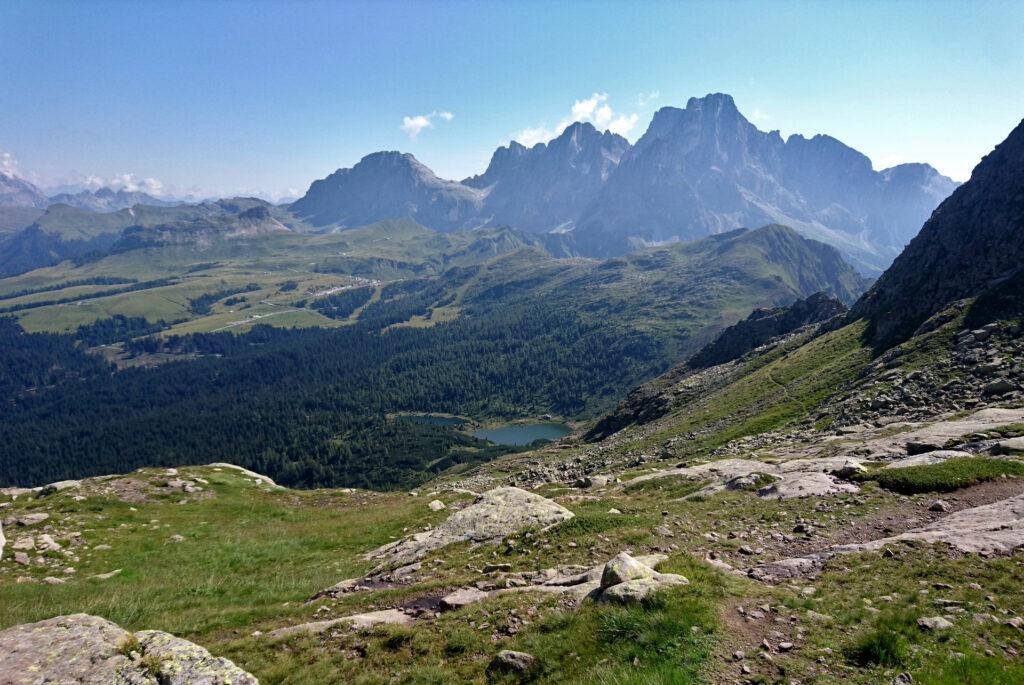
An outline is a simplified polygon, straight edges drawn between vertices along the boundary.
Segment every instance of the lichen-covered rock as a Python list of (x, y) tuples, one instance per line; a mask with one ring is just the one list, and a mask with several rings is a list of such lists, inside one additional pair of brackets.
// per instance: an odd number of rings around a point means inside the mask
[(259, 685), (256, 678), (240, 669), (228, 659), (213, 656), (205, 649), (193, 643), (164, 632), (148, 630), (134, 634), (148, 662), (149, 667), (157, 670), (160, 685)]
[(534, 656), (524, 652), (520, 652), (509, 650), (501, 650), (494, 658), (488, 666), (488, 671), (497, 672), (527, 673), (534, 667), (536, 660)]
[(84, 614), (74, 614), (16, 626), (0, 631), (0, 682), (4, 685), (41, 685), (45, 683), (78, 685), (259, 685), (256, 678), (238, 668), (227, 659), (213, 657), (204, 649), (188, 641), (155, 631), (144, 631), (133, 635), (108, 620)]
[(405, 565), (420, 560), (430, 552), (456, 542), (497, 543), (509, 535), (527, 528), (545, 529), (573, 517), (573, 513), (564, 507), (543, 497), (515, 487), (502, 487), (485, 492), (471, 505), (454, 513), (433, 530), (416, 534), (374, 550), (366, 556), (371, 559), (381, 559), (393, 566)]
[(655, 573), (653, 569), (641, 563), (625, 552), (621, 552), (605, 564), (601, 577), (601, 588), (604, 589), (633, 580), (652, 578)]
[(671, 586), (688, 584), (688, 579), (675, 574), (657, 574), (652, 577), (634, 579), (606, 588), (602, 594), (602, 599), (609, 601), (614, 601), (622, 603), (638, 603), (650, 595)]

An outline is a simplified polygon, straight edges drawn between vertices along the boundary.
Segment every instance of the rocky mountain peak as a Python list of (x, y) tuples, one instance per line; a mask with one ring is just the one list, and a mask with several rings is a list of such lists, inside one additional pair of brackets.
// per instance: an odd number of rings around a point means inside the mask
[(919, 233), (851, 312), (851, 318), (866, 318), (871, 320), (875, 342), (885, 347), (910, 337), (921, 323), (956, 300), (979, 295), (1019, 276), (1024, 262), (1024, 124), (1023, 120), (1009, 136), (978, 164), (970, 178), (936, 209)]

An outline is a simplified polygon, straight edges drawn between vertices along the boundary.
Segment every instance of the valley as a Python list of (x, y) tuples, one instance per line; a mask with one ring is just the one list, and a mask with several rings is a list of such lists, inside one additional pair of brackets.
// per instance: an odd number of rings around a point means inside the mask
[[(1015, 8), (914, 3), (829, 5), (745, 3), (553, 3), (531, 8), (493, 3), (169, 3), (126, 7), (100, 0), (84, 12), (74, 3), (0, 5), (11, 98), (0, 135), (25, 151), (0, 150), (0, 685), (516, 685), (1008, 685), (1024, 682), (1024, 127), (1017, 110)], [(569, 92), (560, 111), (537, 100)]]

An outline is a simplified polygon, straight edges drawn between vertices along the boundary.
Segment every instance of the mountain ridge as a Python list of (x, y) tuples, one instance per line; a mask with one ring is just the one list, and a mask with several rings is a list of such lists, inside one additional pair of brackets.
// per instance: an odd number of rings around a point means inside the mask
[(663, 107), (654, 114), (646, 132), (632, 146), (625, 138), (577, 121), (550, 141), (528, 148), (514, 141), (495, 150), (485, 172), (458, 182), (441, 179), (412, 155), (395, 152), (369, 154), (350, 169), (340, 169), (311, 185), (305, 196), (289, 206), (296, 215), (320, 228), (341, 228), (406, 216), (437, 230), (455, 230), (483, 225), (506, 224), (526, 231), (571, 233), (582, 255), (607, 258), (644, 246), (689, 239), (739, 228), (775, 223), (790, 225), (804, 235), (836, 246), (862, 273), (878, 274), (890, 263), (935, 208), (958, 184), (924, 163), (910, 163), (875, 172), (870, 159), (832, 136), (793, 134), (784, 140), (778, 131), (762, 132), (741, 114), (731, 95), (712, 93), (702, 98), (690, 98), (685, 108)]

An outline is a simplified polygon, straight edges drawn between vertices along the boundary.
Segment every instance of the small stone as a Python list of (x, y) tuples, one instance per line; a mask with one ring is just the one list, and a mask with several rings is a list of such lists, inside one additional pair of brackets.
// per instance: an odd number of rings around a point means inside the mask
[(66, 583), (65, 579), (49, 576), (44, 578), (42, 582), (49, 585), (57, 585)]
[(534, 656), (527, 653), (509, 650), (501, 650), (490, 663), (488, 667), (488, 671), (497, 672), (526, 673), (530, 671), (535, 664), (536, 660)]
[(794, 648), (794, 644), (791, 642), (780, 642), (777, 649), (781, 652), (786, 652), (790, 651)]
[(445, 509), (446, 505), (441, 501), (436, 499), (429, 502), (428, 506), (431, 511), (437, 512)]
[(917, 624), (922, 630), (931, 631), (944, 631), (953, 628), (953, 624), (946, 619), (940, 616), (936, 616), (934, 617), (922, 617), (918, 619)]
[(936, 500), (930, 505), (929, 510), (935, 512), (949, 512), (949, 505), (945, 501), (941, 500)]
[(183, 536), (179, 534), (173, 534), (169, 539), (170, 542), (177, 543), (183, 542), (185, 540), (184, 536)]
[(496, 563), (494, 564), (486, 564), (483, 569), (483, 573), (488, 573), (501, 572), (505, 573), (510, 572), (512, 568), (511, 564), (505, 563)]

